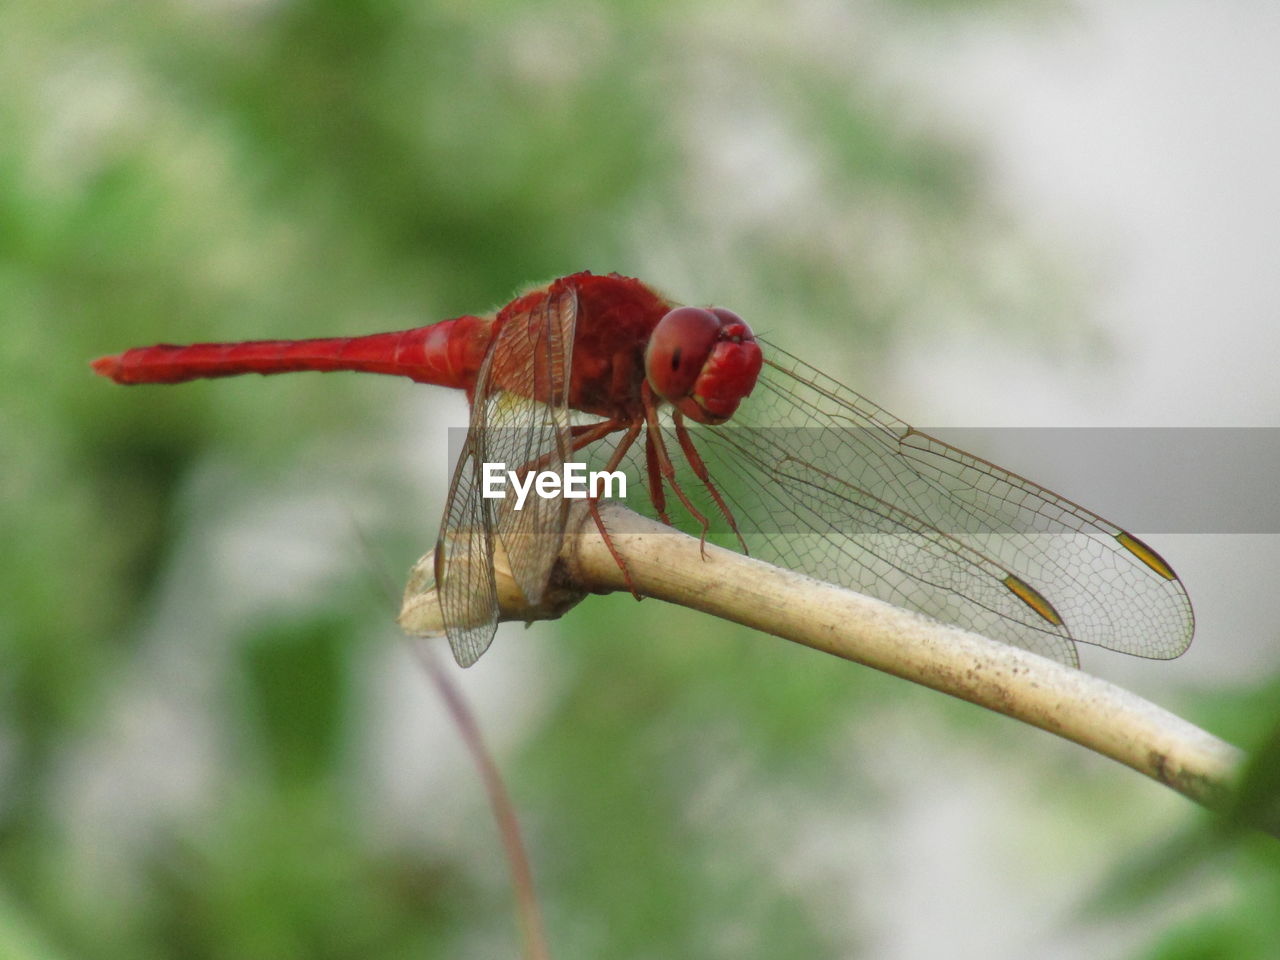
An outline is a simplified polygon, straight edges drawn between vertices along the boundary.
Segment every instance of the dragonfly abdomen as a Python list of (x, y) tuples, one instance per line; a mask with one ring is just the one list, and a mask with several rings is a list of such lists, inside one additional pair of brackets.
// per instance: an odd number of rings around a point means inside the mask
[(362, 336), (295, 340), (271, 340), (183, 345), (158, 344), (92, 360), (93, 370), (121, 384), (167, 384), (253, 373), (264, 375), (304, 371), (350, 371), (405, 376), (415, 381), (456, 388), (470, 388), (482, 359), (488, 322), (472, 315), (403, 331)]

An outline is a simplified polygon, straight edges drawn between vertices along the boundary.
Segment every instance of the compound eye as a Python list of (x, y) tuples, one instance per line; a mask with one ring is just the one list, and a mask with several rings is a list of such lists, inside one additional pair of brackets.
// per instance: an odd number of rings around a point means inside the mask
[(741, 327), (744, 331), (748, 329), (745, 322), (739, 315), (732, 311), (725, 308), (715, 307), (710, 307), (709, 311), (719, 318), (723, 327)]
[(674, 309), (663, 316), (652, 332), (645, 356), (646, 374), (652, 388), (667, 401), (676, 403), (690, 395), (717, 342), (724, 321), (710, 310), (687, 306)]

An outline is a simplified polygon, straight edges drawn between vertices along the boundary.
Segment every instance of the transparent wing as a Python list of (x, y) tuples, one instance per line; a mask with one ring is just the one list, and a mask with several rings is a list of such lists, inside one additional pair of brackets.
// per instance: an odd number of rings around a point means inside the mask
[[(552, 294), (523, 322), (509, 321), (495, 346), (494, 366), (503, 372), (485, 399), (489, 409), (487, 436), (490, 457), (522, 475), (531, 471), (560, 472), (571, 447), (568, 397), (577, 306), (576, 292), (571, 288), (553, 289)], [(540, 602), (561, 547), (569, 503), (564, 497), (544, 498), (531, 491), (519, 510), (512, 495), (496, 502), (496, 528), (518, 585), (529, 603)]]
[[(435, 551), (435, 577), (448, 639), (456, 660), (461, 667), (471, 666), (491, 644), (496, 629), (499, 611), (494, 566), (494, 501), (482, 497), (482, 464), (487, 460), (486, 411), (483, 405), (473, 403), (467, 437), (452, 479)], [(477, 380), (481, 384), (486, 382), (491, 365), (488, 357)]]
[(562, 498), (544, 499), (531, 492), (519, 510), (511, 489), (503, 500), (484, 498), (483, 464), (500, 463), (517, 474), (535, 470), (559, 471), (569, 448), (568, 384), (577, 308), (576, 291), (554, 284), (547, 297), (523, 314), (509, 317), (496, 335), (477, 378), (467, 439), (453, 478), (437, 545), (436, 576), (448, 639), (458, 664), (469, 667), (488, 648), (496, 630), (499, 612), (494, 564), (496, 543), (501, 545), (516, 584), (530, 604), (540, 601), (562, 542), (568, 502)]
[[(1188, 646), (1193, 630), (1193, 612), (1184, 588), (1168, 565), (1144, 543), (1110, 522), (1032, 482), (920, 432), (814, 368), (768, 344), (766, 367), (756, 388), (729, 423), (716, 427), (691, 425), (696, 444), (733, 512), (751, 555), (898, 604), (1073, 665), (1078, 663), (1074, 640), (1149, 658), (1174, 658)], [(685, 490), (697, 490), (697, 480), (684, 476)]]

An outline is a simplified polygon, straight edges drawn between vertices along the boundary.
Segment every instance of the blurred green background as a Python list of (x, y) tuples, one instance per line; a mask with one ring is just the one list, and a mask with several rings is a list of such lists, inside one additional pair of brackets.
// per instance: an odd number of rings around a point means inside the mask
[[(78, 0), (8, 0), (0, 9), (0, 756), (0, 956), (18, 958), (483, 958), (519, 955), (510, 884), (483, 792), (447, 716), (392, 625), (397, 600), (383, 589), (433, 544), (446, 476), (445, 429), (466, 422), (462, 399), (391, 378), (301, 376), (122, 390), (90, 376), (89, 358), (146, 343), (363, 333), (407, 327), (500, 304), (525, 285), (583, 269), (639, 275), (682, 301), (730, 305), (761, 331), (910, 418), (910, 386), (891, 381), (894, 350), (935, 330), (1083, 361), (1115, 347), (1090, 321), (1086, 274), (1003, 191), (980, 137), (890, 69), (901, 50), (945, 36), (1037, 38), (1072, 29), (1074, 11), (1043, 2), (870, 4), (258, 2), (247, 0), (106, 5)], [(1203, 819), (1176, 796), (1062, 742), (868, 671), (648, 601), (594, 597), (556, 625), (504, 627), (488, 656), (459, 680), (475, 704), (522, 816), (554, 957), (1274, 956), (1280, 945), (1280, 860), (1274, 840), (1202, 843)], [(1250, 681), (1183, 682), (1163, 702), (1241, 744), (1258, 742), (1276, 721), (1274, 659)]]

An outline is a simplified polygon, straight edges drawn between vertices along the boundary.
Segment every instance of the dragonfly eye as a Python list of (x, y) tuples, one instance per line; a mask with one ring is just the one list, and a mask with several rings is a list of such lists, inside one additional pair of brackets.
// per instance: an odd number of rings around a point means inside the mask
[(679, 307), (668, 312), (653, 329), (645, 354), (646, 374), (652, 390), (696, 422), (715, 424), (727, 420), (753, 388), (762, 363), (761, 353), (748, 326), (733, 312), (720, 308)]
[(676, 404), (690, 395), (701, 369), (709, 357), (718, 337), (722, 321), (708, 310), (692, 307), (679, 307), (664, 315), (652, 332), (646, 351), (646, 372), (651, 386), (662, 398)]

